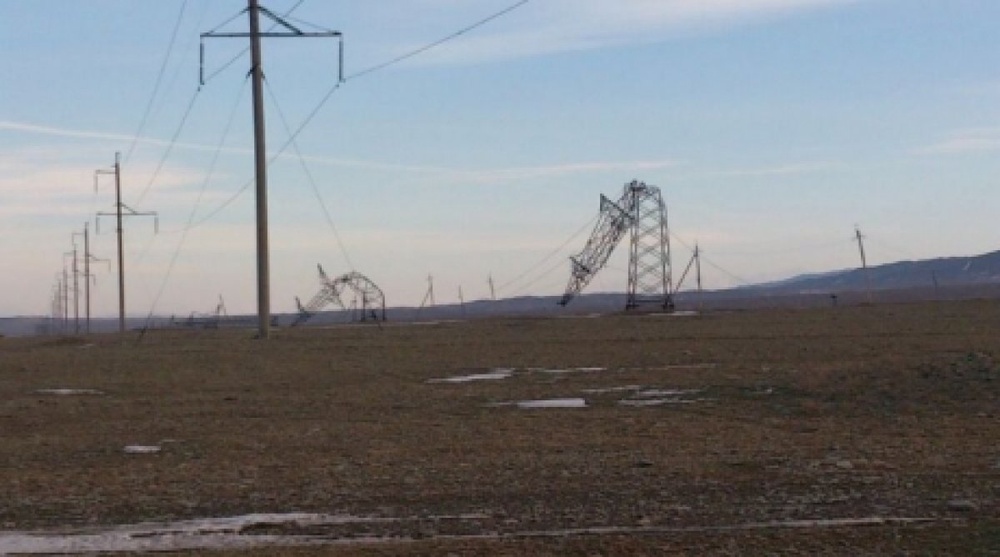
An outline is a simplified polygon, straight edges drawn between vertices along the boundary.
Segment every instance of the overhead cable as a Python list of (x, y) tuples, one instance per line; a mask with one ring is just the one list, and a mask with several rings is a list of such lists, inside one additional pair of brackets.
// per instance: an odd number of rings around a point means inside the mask
[[(301, 166), (313, 193), (336, 240), (343, 256), (351, 270), (356, 270), (338, 231), (310, 170), (296, 142), (293, 138), (290, 143), (297, 156)], [(291, 136), (291, 129), (268, 81), (265, 77), (264, 82), (268, 93), (283, 125), (287, 133)]]
[(128, 162), (147, 122), (148, 118), (151, 113), (154, 102), (157, 98), (167, 65), (173, 51), (178, 33), (185, 11), (187, 4), (187, 0), (183, 0), (182, 4), (175, 23), (173, 29), (167, 50), (161, 62), (157, 77), (155, 81), (153, 90), (145, 109), (138, 128), (127, 150), (124, 159), (124, 163)]

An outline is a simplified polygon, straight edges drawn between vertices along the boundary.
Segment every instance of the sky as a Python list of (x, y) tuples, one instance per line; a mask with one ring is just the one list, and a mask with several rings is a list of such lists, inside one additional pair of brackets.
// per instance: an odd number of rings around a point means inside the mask
[[(1000, 184), (1000, 33), (1000, 2), (991, 0), (511, 0), (267, 0), (261, 4), (303, 30), (337, 30), (343, 34), (343, 69), (336, 38), (269, 38), (262, 44), (268, 150), (272, 312), (291, 311), (318, 291), (317, 263), (332, 276), (358, 270), (381, 287), (390, 306), (420, 305), (432, 278), (438, 304), (488, 298), (491, 277), (498, 297), (561, 294), (569, 277), (569, 256), (583, 248), (598, 213), (600, 194), (617, 199), (625, 183), (636, 179), (660, 188), (669, 213), (675, 279), (700, 246), (705, 288), (723, 288), (860, 265), (855, 229), (862, 230), (869, 263), (986, 253), (1000, 248)], [(88, 228), (93, 256), (92, 314), (117, 316), (114, 180), (106, 172), (121, 152), (123, 205), (156, 216), (125, 219), (125, 260), (128, 315), (179, 315), (213, 311), (221, 296), (230, 314), (256, 312), (256, 248), (248, 39), (207, 38), (200, 63), (201, 33), (247, 31), (246, 4), (239, 0), (0, 0), (0, 316), (49, 314), (56, 281), (72, 266), (75, 244), (82, 269), (83, 231)], [(627, 246), (620, 246), (586, 292), (624, 292), (626, 282)], [(518, 6), (465, 33), (456, 33), (514, 5)]]

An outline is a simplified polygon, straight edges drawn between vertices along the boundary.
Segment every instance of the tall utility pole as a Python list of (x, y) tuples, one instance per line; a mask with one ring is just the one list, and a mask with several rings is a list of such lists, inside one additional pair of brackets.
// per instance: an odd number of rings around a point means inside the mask
[(270, 293), (269, 270), (268, 216), (267, 197), (267, 167), (265, 141), (265, 129), (262, 67), (259, 22), (259, 8), (257, 0), (248, 0), (251, 50), (251, 64), (254, 134), (256, 193), (257, 250), (258, 317), (259, 321), (259, 338), (268, 339), (270, 332)]
[(84, 245), (84, 270), (81, 276), (84, 278), (85, 322), (85, 332), (89, 334), (91, 331), (91, 295), (90, 286), (92, 280), (96, 280), (90, 271), (90, 262), (95, 261), (108, 262), (110, 271), (110, 262), (104, 259), (98, 258), (91, 254), (90, 250), (89, 235), (89, 222), (86, 222), (82, 233), (74, 233), (74, 236), (82, 236)]
[[(116, 201), (115, 205), (116, 209), (115, 213), (97, 212), (97, 218), (98, 228), (100, 216), (116, 216), (118, 270), (119, 312), (119, 332), (124, 333), (126, 329), (125, 320), (125, 280), (124, 257), (124, 239), (123, 216), (154, 216), (154, 229), (158, 229), (157, 213), (153, 212), (138, 212), (124, 205), (121, 200), (121, 175), (120, 152), (116, 152), (114, 165), (112, 170), (95, 170), (95, 193), (97, 189), (99, 176), (105, 174), (113, 174), (115, 179)], [(123, 214), (123, 209), (129, 211)]]
[(856, 226), (855, 233), (856, 231), (856, 239), (858, 244), (862, 266), (862, 272), (864, 273), (866, 284), (867, 299), (868, 303), (872, 303), (872, 294), (870, 277), (868, 269), (864, 247), (863, 238), (864, 238), (859, 228)]
[[(201, 34), (202, 41), (207, 37), (249, 37), (251, 50), (251, 69), (254, 129), (256, 201), (257, 286), (259, 338), (266, 339), (270, 337), (270, 297), (267, 186), (267, 163), (265, 143), (265, 127), (262, 58), (260, 37), (341, 37), (341, 33), (334, 31), (312, 32), (304, 32), (266, 9), (259, 6), (258, 0), (248, 0), (249, 33), (222, 33), (210, 32)], [(260, 16), (262, 12), (277, 24), (286, 29), (282, 32), (260, 32)], [(344, 80), (341, 66), (340, 71), (340, 81)], [(343, 50), (341, 42), (340, 56), (342, 61)]]
[(63, 262), (62, 281), (63, 309), (63, 328), (64, 332), (68, 330), (69, 318), (69, 295), (68, 276), (64, 258)]
[(697, 290), (700, 294), (702, 291), (702, 278), (700, 257), (701, 257), (700, 247), (697, 243), (695, 246), (694, 254), (696, 270), (696, 276)]
[(494, 282), (492, 275), (490, 275), (492, 274), (488, 275), (488, 283), (490, 291), (491, 299), (493, 301), (497, 300), (496, 299), (495, 289)]
[(75, 232), (72, 237), (73, 250), (65, 255), (71, 255), (73, 259), (72, 264), (71, 271), (73, 278), (74, 321), (74, 334), (80, 334), (80, 326), (79, 281), (78, 258), (78, 251), (75, 239)]
[(83, 235), (84, 241), (84, 284), (85, 294), (85, 330), (88, 335), (91, 331), (90, 326), (91, 309), (90, 296), (90, 282), (91, 280), (90, 265), (91, 256), (89, 246), (89, 221), (85, 223)]

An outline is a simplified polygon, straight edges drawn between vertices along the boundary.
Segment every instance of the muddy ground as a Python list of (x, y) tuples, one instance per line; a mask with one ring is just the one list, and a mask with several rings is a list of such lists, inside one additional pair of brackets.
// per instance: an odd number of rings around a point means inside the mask
[(270, 513), (322, 513), (351, 519), (309, 523), (281, 520), (245, 525), (230, 533), (241, 542), (261, 540), (251, 554), (422, 555), (426, 554), (681, 555), (1000, 555), (1000, 302), (974, 301), (804, 310), (768, 310), (697, 315), (496, 320), (281, 330), (264, 343), (247, 331), (150, 331), (145, 335), (0, 339), (0, 554), (5, 533), (65, 534), (123, 524)]

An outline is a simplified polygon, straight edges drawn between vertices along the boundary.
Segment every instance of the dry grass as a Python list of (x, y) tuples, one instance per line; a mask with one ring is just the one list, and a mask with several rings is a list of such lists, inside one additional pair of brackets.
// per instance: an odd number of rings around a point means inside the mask
[[(404, 536), (418, 541), (259, 550), (260, 554), (306, 555), (339, 551), (350, 555), (493, 554), (915, 554), (996, 555), (1000, 544), (1000, 362), (1000, 304), (980, 302), (714, 314), (697, 317), (606, 317), (598, 319), (511, 319), (429, 325), (287, 330), (267, 342), (253, 341), (247, 331), (158, 331), (124, 345), (117, 337), (0, 339), (0, 526), (5, 530), (273, 512), (305, 511), (408, 518), (399, 522), (331, 527), (305, 533), (340, 539), (369, 535)], [(931, 524), (812, 529), (696, 530), (779, 521), (873, 516), (936, 518)], [(630, 408), (618, 402), (634, 392), (597, 390), (628, 386), (699, 390), (682, 396), (693, 403)], [(584, 397), (588, 408), (527, 410), (493, 404), (511, 400)], [(498, 368), (518, 368), (510, 379), (449, 384), (427, 380)], [(529, 532), (608, 527), (634, 529), (618, 535), (527, 536)], [(35, 392), (47, 388), (97, 388), (103, 395), (55, 396)], [(125, 455), (128, 444), (160, 444), (158, 455)], [(607, 367), (601, 372), (549, 373), (532, 368)], [(494, 533), (510, 536), (487, 540), (462, 536)], [(470, 513), (483, 516), (461, 520), (433, 518)], [(958, 509), (955, 500), (972, 503), (972, 510)]]

